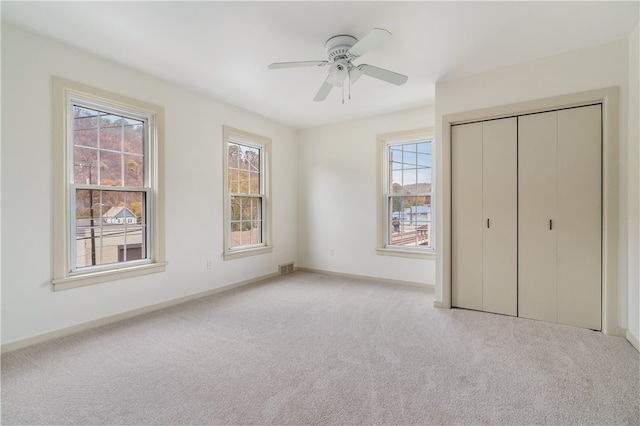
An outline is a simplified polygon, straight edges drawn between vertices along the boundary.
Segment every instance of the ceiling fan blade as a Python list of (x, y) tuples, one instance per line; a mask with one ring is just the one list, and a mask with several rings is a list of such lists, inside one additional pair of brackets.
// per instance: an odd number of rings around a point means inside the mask
[(294, 68), (303, 67), (320, 66), (324, 66), (328, 64), (328, 61), (308, 61), (286, 62), (273, 63), (268, 65), (268, 69), (275, 69)]
[(334, 86), (333, 85), (330, 81), (330, 77), (327, 77), (321, 86), (313, 100), (317, 102), (322, 101), (324, 101), (327, 97), (329, 93)]
[(377, 67), (365, 64), (362, 64), (357, 67), (363, 74), (388, 82), (397, 85), (401, 85), (405, 83), (408, 79), (408, 77), (404, 75), (387, 70)]
[(351, 84), (355, 84), (359, 78), (360, 78), (363, 73), (360, 69), (359, 67), (355, 66), (349, 71), (349, 77)]
[(376, 48), (379, 46), (391, 36), (391, 34), (388, 30), (379, 28), (375, 28), (367, 34), (362, 38), (354, 45), (349, 49), (348, 53), (352, 55), (357, 57), (362, 55), (367, 52)]

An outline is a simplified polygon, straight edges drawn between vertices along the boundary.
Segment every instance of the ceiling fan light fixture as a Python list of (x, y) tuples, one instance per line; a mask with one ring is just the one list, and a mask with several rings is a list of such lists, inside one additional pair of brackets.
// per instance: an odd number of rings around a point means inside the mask
[(340, 87), (346, 78), (348, 74), (348, 63), (342, 59), (332, 64), (329, 70), (329, 82), (336, 87)]

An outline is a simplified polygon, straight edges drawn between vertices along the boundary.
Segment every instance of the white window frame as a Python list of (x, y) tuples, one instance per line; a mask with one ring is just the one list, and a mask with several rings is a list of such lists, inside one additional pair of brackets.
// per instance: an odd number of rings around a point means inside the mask
[[(378, 177), (377, 191), (378, 197), (377, 228), (377, 254), (391, 256), (426, 259), (435, 259), (436, 250), (435, 243), (436, 239), (435, 230), (435, 197), (436, 179), (435, 162), (435, 128), (422, 128), (411, 130), (378, 135), (377, 139)], [(388, 177), (389, 173), (388, 160), (388, 154), (389, 146), (420, 142), (429, 141), (431, 145), (432, 166), (431, 197), (431, 204), (430, 237), (431, 247), (409, 247), (393, 246), (389, 244), (387, 227), (389, 222), (388, 201)]]
[[(223, 191), (224, 195), (223, 226), (223, 260), (229, 260), (272, 252), (273, 248), (271, 241), (272, 220), (270, 195), (271, 191), (270, 183), (271, 157), (271, 139), (228, 126), (223, 126)], [(235, 143), (260, 149), (261, 161), (261, 194), (256, 197), (262, 198), (262, 243), (235, 247), (231, 246), (232, 233), (231, 228), (231, 197), (244, 194), (233, 194), (229, 192), (228, 161), (229, 142)]]
[[(54, 76), (53, 81), (54, 102), (53, 109), (53, 168), (54, 172), (53, 223), (54, 228), (53, 243), (53, 275), (52, 284), (55, 291), (85, 286), (164, 271), (166, 266), (164, 240), (163, 147), (164, 108), (89, 86), (60, 78)], [(73, 126), (73, 104), (142, 120), (146, 122), (145, 145), (145, 187), (146, 197), (145, 210), (147, 222), (146, 235), (148, 257), (140, 260), (80, 268), (74, 268), (73, 262), (76, 244), (75, 233), (75, 189), (85, 186), (73, 182)], [(114, 189), (95, 185), (96, 190), (105, 190)]]

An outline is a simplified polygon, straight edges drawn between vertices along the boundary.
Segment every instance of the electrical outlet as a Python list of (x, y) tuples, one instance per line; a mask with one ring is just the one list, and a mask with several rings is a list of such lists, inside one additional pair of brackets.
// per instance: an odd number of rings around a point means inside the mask
[(332, 247), (330, 250), (330, 256), (334, 256), (334, 250)]
[(207, 270), (211, 270), (212, 268), (212, 260), (207, 260), (206, 265)]

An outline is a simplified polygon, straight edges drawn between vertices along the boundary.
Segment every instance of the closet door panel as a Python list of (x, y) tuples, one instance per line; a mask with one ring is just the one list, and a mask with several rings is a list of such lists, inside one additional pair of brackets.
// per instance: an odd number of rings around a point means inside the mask
[(483, 257), (482, 248), (482, 122), (452, 126), (452, 291), (452, 306), (478, 310), (482, 310), (482, 261)]
[(557, 226), (558, 250), (558, 322), (563, 324), (599, 330), (601, 329), (601, 105), (591, 106), (558, 111), (558, 222)]
[(557, 322), (557, 300), (556, 296), (557, 280), (557, 260), (556, 227), (550, 228), (550, 220), (556, 222), (557, 184), (557, 112), (549, 112), (518, 117), (518, 212), (519, 228), (518, 251), (518, 316), (551, 322)]
[(517, 316), (517, 161), (517, 117), (483, 122), (483, 225), (483, 311)]

